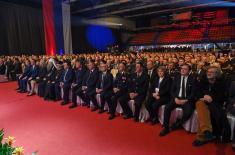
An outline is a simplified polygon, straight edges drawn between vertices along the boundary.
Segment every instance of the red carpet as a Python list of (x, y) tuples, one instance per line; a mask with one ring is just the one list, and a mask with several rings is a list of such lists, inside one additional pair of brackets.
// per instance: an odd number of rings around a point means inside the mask
[(170, 154), (179, 155), (226, 155), (233, 154), (230, 144), (209, 144), (199, 148), (192, 147), (191, 144), (195, 137), (195, 134), (189, 134), (182, 130), (180, 131), (174, 132), (163, 138), (157, 137), (161, 129), (160, 125), (152, 126), (145, 123), (135, 123), (131, 120), (124, 121), (121, 117), (119, 117), (112, 121), (107, 120), (108, 116), (107, 114), (100, 115), (96, 113), (93, 113), (85, 107), (79, 107), (73, 110), (68, 109), (68, 106), (64, 107), (55, 102), (46, 102), (36, 96), (28, 97), (24, 94), (19, 94), (14, 90), (16, 87), (16, 83), (0, 83), (0, 128), (4, 128), (7, 135), (11, 135), (16, 137), (16, 145), (20, 146), (24, 146), (26, 154), (38, 149), (40, 155), (106, 155), (110, 154), (115, 155), (158, 155), (162, 154), (166, 155)]

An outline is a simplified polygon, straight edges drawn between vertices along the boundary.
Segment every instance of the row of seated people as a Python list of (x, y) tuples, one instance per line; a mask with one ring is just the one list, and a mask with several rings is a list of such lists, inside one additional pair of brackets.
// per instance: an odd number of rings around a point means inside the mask
[[(24, 59), (25, 66), (22, 74), (18, 75), (19, 92), (23, 93), (27, 92), (27, 82), (30, 87), (29, 97), (34, 94), (35, 83), (38, 83), (38, 95), (47, 99), (61, 100), (61, 88), (64, 92), (62, 105), (69, 104), (69, 93), (72, 88), (72, 104), (69, 108), (75, 108), (77, 105), (77, 95), (89, 106), (90, 100), (93, 104), (92, 112), (98, 110), (103, 114), (105, 102), (108, 104), (110, 115), (109, 120), (114, 119), (117, 103), (119, 102), (123, 110), (125, 120), (134, 116), (135, 121), (139, 121), (139, 112), (143, 103), (150, 113), (150, 121), (154, 124), (158, 123), (157, 111), (161, 105), (165, 105), (163, 129), (160, 133), (160, 136), (165, 136), (171, 131), (179, 129), (190, 117), (195, 109), (198, 113), (198, 118), (199, 124), (197, 137), (193, 144), (195, 146), (199, 146), (218, 138), (223, 134), (226, 123), (226, 115), (223, 109), (225, 100), (227, 102), (226, 95), (228, 95), (226, 85), (224, 79), (219, 77), (221, 72), (220, 67), (205, 62), (209, 59), (201, 59), (196, 66), (197, 71), (193, 71), (192, 64), (187, 63), (191, 57), (187, 54), (178, 54), (182, 57), (172, 56), (177, 54), (165, 54), (172, 58), (176, 58), (178, 63), (171, 62), (155, 64), (153, 60), (148, 58), (155, 54), (143, 54), (148, 57), (146, 61), (140, 61), (141, 56), (135, 56), (135, 62), (131, 63), (121, 60), (115, 63), (118, 71), (115, 75), (109, 63), (103, 59), (100, 59), (98, 64), (90, 55), (87, 58), (87, 62), (83, 59), (76, 59), (72, 63), (64, 58), (62, 69), (61, 62), (54, 59), (44, 58), (46, 59), (40, 59), (36, 62), (33, 56), (31, 59)], [(177, 107), (182, 108), (183, 112), (183, 117), (179, 119), (170, 127), (169, 123), (171, 111)], [(234, 109), (234, 87), (232, 83), (229, 99), (228, 105), (230, 110)], [(127, 103), (130, 99), (135, 101), (134, 115)], [(97, 105), (96, 94), (100, 94), (101, 102), (101, 106)], [(217, 62), (229, 61), (226, 57), (220, 57)], [(234, 74), (234, 69), (230, 67), (230, 75)], [(231, 80), (229, 80), (229, 85), (231, 84)]]

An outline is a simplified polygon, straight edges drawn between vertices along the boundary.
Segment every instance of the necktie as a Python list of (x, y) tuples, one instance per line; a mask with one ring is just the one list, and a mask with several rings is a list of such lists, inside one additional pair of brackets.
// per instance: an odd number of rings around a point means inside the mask
[(101, 89), (103, 89), (104, 83), (104, 78), (105, 74), (103, 72), (101, 82)]
[(181, 96), (183, 99), (186, 98), (185, 93), (185, 77), (183, 77), (182, 84), (181, 88), (182, 86), (182, 96)]
[(151, 79), (151, 70), (150, 71), (149, 69), (148, 74)]
[(91, 72), (90, 70), (89, 75), (86, 81), (86, 85), (88, 85), (88, 81), (90, 80), (90, 77), (92, 73), (92, 70)]
[(66, 70), (64, 77), (64, 83), (66, 81), (66, 77), (68, 70)]

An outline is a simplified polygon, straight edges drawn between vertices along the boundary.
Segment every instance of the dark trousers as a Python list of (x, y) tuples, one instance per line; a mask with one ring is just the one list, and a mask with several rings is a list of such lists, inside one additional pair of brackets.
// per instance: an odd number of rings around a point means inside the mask
[(114, 106), (110, 109), (110, 113), (114, 115), (116, 111), (117, 103), (118, 101), (121, 106), (124, 114), (124, 115), (132, 117), (133, 115), (133, 114), (128, 104), (128, 102), (129, 98), (127, 93), (116, 93), (112, 96), (111, 101), (112, 99), (112, 106)]
[(60, 83), (59, 82), (55, 82), (54, 87), (55, 96), (55, 100), (61, 100), (61, 90)]
[(102, 92), (100, 95), (101, 106), (100, 109), (103, 110), (106, 102), (107, 102), (109, 109), (109, 110), (113, 112), (114, 111), (113, 107), (114, 109), (111, 98), (112, 97), (111, 92)]
[(13, 71), (10, 73), (11, 79), (11, 80), (15, 81), (16, 79), (16, 75), (15, 71)]
[(82, 88), (80, 87), (76, 86), (72, 88), (72, 101), (73, 105), (75, 105), (76, 107), (77, 103), (77, 98), (78, 90)]
[(43, 81), (38, 82), (38, 96), (43, 97), (44, 97), (45, 91), (46, 81), (43, 80)]
[(219, 137), (223, 136), (224, 140), (225, 138), (230, 139), (231, 133), (231, 131), (230, 126), (227, 119), (227, 116), (221, 105), (221, 103), (215, 103), (211, 102), (213, 103), (208, 104), (208, 108), (210, 112), (211, 121), (213, 130), (213, 134), (217, 137), (219, 138)]
[(186, 103), (183, 105), (178, 105), (173, 101), (168, 104), (166, 104), (164, 111), (164, 121), (163, 125), (165, 128), (169, 128), (169, 124), (171, 113), (174, 109), (178, 107), (182, 108), (183, 111), (183, 115), (181, 119), (180, 118), (180, 123), (182, 124), (186, 122), (191, 116), (194, 110), (194, 107), (192, 103)]
[(233, 135), (232, 143), (235, 144), (235, 128), (234, 126)]
[(63, 99), (64, 103), (68, 103), (69, 101), (69, 94), (71, 86), (70, 84), (64, 84), (63, 87)]
[[(231, 105), (228, 105), (228, 112), (234, 116), (235, 118), (235, 106), (234, 108), (233, 104), (229, 104)], [(235, 144), (235, 126), (234, 129), (232, 132), (233, 132), (233, 136), (232, 143)]]
[(137, 95), (139, 96), (136, 96), (134, 100), (135, 108), (134, 117), (135, 119), (139, 119), (139, 116), (142, 105), (144, 103), (145, 99), (146, 96), (142, 95)]
[(20, 90), (23, 91), (27, 91), (27, 83), (28, 79), (21, 79), (19, 80), (20, 86)]
[(87, 105), (89, 105), (91, 100), (91, 102), (92, 102), (95, 108), (99, 108), (96, 98), (96, 93), (91, 93), (85, 92), (85, 93), (80, 89), (78, 89), (77, 94), (86, 104)]
[(56, 86), (52, 83), (46, 83), (45, 90), (44, 99), (48, 99), (53, 100), (55, 99), (55, 91), (54, 86)]
[(169, 103), (169, 97), (163, 97), (159, 99), (155, 99), (154, 97), (149, 97), (147, 101), (146, 108), (148, 111), (150, 116), (150, 120), (155, 119), (159, 118), (158, 117), (158, 111), (160, 107), (161, 106), (166, 104)]

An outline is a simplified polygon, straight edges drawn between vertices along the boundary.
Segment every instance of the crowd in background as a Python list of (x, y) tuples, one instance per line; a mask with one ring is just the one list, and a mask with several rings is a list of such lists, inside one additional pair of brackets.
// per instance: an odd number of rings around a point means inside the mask
[[(142, 106), (144, 105), (148, 111), (150, 116), (149, 120), (153, 125), (159, 122), (157, 112), (161, 105), (165, 105), (163, 128), (159, 135), (166, 136), (169, 132), (180, 129), (185, 122), (189, 119), (195, 109), (198, 114), (198, 119), (199, 125), (196, 139), (193, 143), (193, 146), (199, 146), (223, 137), (225, 142), (228, 137), (227, 122), (227, 113), (235, 115), (235, 59), (233, 53), (224, 53), (196, 52), (188, 51), (186, 52), (149, 52), (114, 54), (106, 53), (102, 53), (55, 56), (50, 56), (42, 55), (38, 56), (34, 55), (28, 56), (24, 55), (20, 56), (2, 56), (0, 59), (0, 74), (5, 75), (10, 80), (16, 80), (18, 84), (17, 92), (22, 93), (28, 93), (27, 96), (35, 95), (35, 89), (37, 84), (37, 95), (47, 100), (62, 100), (61, 105), (65, 105), (70, 103), (69, 95), (72, 91), (72, 103), (70, 108), (77, 108), (77, 95), (84, 101), (86, 106), (90, 106), (90, 100), (93, 104), (92, 111), (99, 110), (99, 113), (103, 113), (105, 102), (109, 106), (110, 121), (116, 117), (116, 109), (118, 102), (122, 106), (124, 119), (133, 118), (137, 123), (139, 120), (139, 113)], [(171, 127), (169, 124), (171, 113), (177, 107), (182, 108), (183, 112), (182, 118), (179, 118)], [(133, 113), (127, 103), (130, 99), (135, 101), (135, 112)], [(96, 95), (100, 93), (101, 105), (97, 104)], [(63, 90), (63, 97), (60, 91)]]

